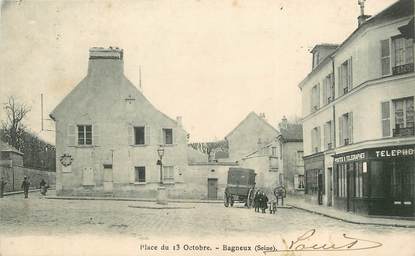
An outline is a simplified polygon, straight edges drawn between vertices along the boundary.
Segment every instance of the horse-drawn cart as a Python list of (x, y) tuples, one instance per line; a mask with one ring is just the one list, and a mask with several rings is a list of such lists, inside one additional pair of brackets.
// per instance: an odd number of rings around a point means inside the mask
[(255, 175), (256, 177), (255, 171), (251, 169), (231, 167), (228, 172), (227, 186), (225, 190), (224, 199), (224, 203), (225, 207), (233, 206), (235, 202), (243, 202), (248, 208), (252, 207), (254, 202), (255, 188)]

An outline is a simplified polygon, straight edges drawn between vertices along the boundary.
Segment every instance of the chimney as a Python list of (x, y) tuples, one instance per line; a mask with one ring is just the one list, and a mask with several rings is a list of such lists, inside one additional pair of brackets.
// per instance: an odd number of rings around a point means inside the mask
[(177, 125), (180, 127), (182, 127), (182, 116), (177, 116), (176, 119)]
[(110, 46), (109, 48), (99, 47), (93, 47), (89, 49), (89, 58), (88, 71), (88, 75), (91, 75), (99, 77), (107, 77), (109, 76), (114, 77), (119, 76), (123, 74), (123, 49), (116, 47), (115, 48)]
[(287, 116), (283, 116), (283, 117), (280, 123), (279, 124), (279, 128), (282, 129), (287, 129), (288, 127), (288, 121), (286, 117)]
[(364, 12), (364, 5), (366, 0), (358, 0), (358, 5), (359, 3), (361, 13), (359, 17), (358, 15), (358, 27), (360, 27), (367, 19), (371, 17), (371, 15), (365, 15)]
[(263, 119), (265, 119), (265, 114), (266, 113), (262, 112), (258, 114), (260, 115), (259, 116)]

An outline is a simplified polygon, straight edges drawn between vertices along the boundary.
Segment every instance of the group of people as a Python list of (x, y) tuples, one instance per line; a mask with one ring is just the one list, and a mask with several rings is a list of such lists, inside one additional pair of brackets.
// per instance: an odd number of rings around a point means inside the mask
[[(29, 190), (31, 184), (29, 178), (26, 176), (24, 176), (24, 178), (22, 182), (21, 187), (24, 193), (24, 198), (28, 198)], [(46, 195), (47, 191), (47, 190), (49, 187), (44, 179), (42, 179), (40, 183), (40, 191), (41, 195)], [(5, 181), (4, 177), (1, 177), (0, 180), (0, 198), (2, 198), (4, 193), (5, 187), (7, 183), (7, 181)]]
[[(254, 200), (254, 202), (255, 212), (259, 212), (260, 208), (262, 213), (265, 213), (266, 209), (268, 209), (268, 200), (269, 201), (268, 197), (263, 191), (259, 190), (255, 193)], [(275, 213), (277, 206), (276, 208), (275, 202), (271, 201), (270, 204), (270, 208), (269, 206), (270, 213)]]

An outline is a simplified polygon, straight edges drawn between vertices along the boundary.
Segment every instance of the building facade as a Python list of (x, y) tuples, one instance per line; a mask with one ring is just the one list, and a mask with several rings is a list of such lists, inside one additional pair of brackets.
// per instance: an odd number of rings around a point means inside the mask
[(316, 64), (299, 86), (302, 92), (305, 180), (306, 198), (314, 202), (362, 214), (396, 216), (415, 216), (414, 206), (415, 194), (415, 168), (414, 151), (415, 147), (414, 120), (415, 77), (414, 68), (414, 44), (413, 33), (402, 34), (403, 28), (413, 25), (414, 6), (412, 0), (399, 0), (378, 14), (366, 20), (360, 20), (358, 28), (340, 45), (336, 48), (320, 45), (316, 46), (312, 52), (314, 57), (321, 49), (332, 50), (329, 55)]
[(303, 194), (305, 188), (304, 169), (304, 163), (303, 158), (304, 154), (303, 149), (303, 138), (302, 125), (300, 124), (289, 123), (285, 117), (284, 117), (279, 125), (280, 135), (277, 136), (277, 140), (279, 144), (281, 158), (282, 176), (281, 180), (285, 187), (288, 193), (293, 194)]
[[(174, 120), (157, 110), (131, 82), (124, 76), (123, 67), (123, 49), (111, 48), (91, 48), (89, 52), (89, 62), (87, 75), (58, 105), (49, 116), (55, 121), (56, 131), (56, 152), (57, 156), (56, 181), (56, 187), (57, 195), (99, 195), (120, 196), (155, 197), (158, 185), (161, 181), (166, 187), (170, 197), (181, 197), (188, 194), (184, 183), (187, 167), (187, 133), (181, 126), (180, 119)], [(159, 159), (157, 150), (160, 146), (164, 148), (164, 155), (162, 161), (162, 171), (157, 163)]]
[(272, 125), (267, 122), (263, 113), (258, 115), (254, 112), (250, 112), (248, 116), (237, 125), (225, 138), (228, 143), (228, 147), (229, 161), (239, 161), (246, 156), (251, 153), (258, 149), (258, 142), (264, 145), (273, 141), (278, 134), (278, 132)]

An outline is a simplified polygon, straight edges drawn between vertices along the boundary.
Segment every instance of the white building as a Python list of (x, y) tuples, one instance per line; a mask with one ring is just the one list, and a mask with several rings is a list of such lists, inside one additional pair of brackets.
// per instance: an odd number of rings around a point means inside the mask
[(414, 104), (415, 88), (413, 24), (414, 8), (413, 0), (400, 0), (388, 7), (378, 14), (370, 18), (362, 13), (359, 26), (345, 41), (338, 46), (324, 44), (316, 46), (313, 50), (313, 69), (299, 85), (302, 94), (305, 178), (307, 199), (327, 205), (350, 211), (373, 215), (387, 215), (414, 216), (415, 180), (415, 167)]

